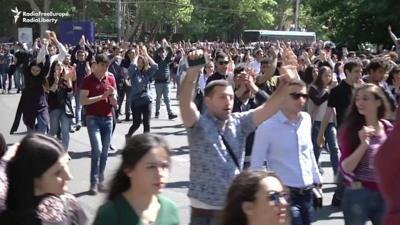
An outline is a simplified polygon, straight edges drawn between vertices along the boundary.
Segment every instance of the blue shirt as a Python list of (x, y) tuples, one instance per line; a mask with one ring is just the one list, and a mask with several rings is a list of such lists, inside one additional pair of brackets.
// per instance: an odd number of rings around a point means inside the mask
[[(218, 206), (223, 207), (227, 192), (230, 185), (238, 170), (236, 165), (226, 148), (218, 131), (221, 124), (222, 123), (206, 110), (192, 128), (187, 128), (188, 136), (188, 140), (190, 147), (190, 183), (188, 196), (201, 202), (213, 206)], [(245, 145), (247, 136), (255, 129), (253, 118), (253, 111), (252, 110), (242, 113), (232, 113), (228, 120), (222, 133), (227, 142), (235, 155), (240, 165), (243, 165)]]
[(129, 98), (130, 104), (135, 100), (140, 98), (141, 95), (144, 90), (148, 92), (147, 93), (151, 98), (151, 81), (156, 70), (157, 70), (158, 66), (157, 64), (151, 65), (150, 68), (145, 71), (140, 71), (137, 66), (138, 65), (132, 64), (129, 66), (128, 73), (130, 78), (131, 84), (131, 90)]
[(314, 183), (319, 184), (323, 182), (320, 174), (318, 168), (313, 151), (313, 145), (311, 139), (311, 119), (308, 113), (300, 111), (298, 119), (295, 123), (289, 121), (287, 117), (280, 111), (263, 123), (257, 128), (251, 156), (251, 164), (250, 168), (256, 170), (265, 169), (264, 163), (266, 160), (266, 169), (276, 172), (286, 186), (301, 188), (310, 185)]

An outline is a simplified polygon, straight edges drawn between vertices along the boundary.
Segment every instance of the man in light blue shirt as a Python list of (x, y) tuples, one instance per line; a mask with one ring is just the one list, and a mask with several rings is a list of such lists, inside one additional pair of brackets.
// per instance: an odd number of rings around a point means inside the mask
[(311, 119), (309, 114), (301, 111), (308, 97), (305, 83), (300, 81), (295, 81), (290, 84), (290, 91), (281, 108), (281, 110), (272, 117), (260, 125), (256, 131), (252, 152), (250, 168), (256, 170), (265, 169), (265, 161), (266, 163), (266, 169), (275, 171), (290, 191), (291, 202), (292, 224), (297, 225), (310, 225), (310, 214), (312, 203), (312, 189), (313, 185), (321, 185), (322, 179), (313, 152), (313, 145), (311, 139)]

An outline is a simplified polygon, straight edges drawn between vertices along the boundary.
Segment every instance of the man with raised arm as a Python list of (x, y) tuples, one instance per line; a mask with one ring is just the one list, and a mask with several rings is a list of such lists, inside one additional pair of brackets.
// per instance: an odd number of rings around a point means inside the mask
[[(271, 96), (267, 102), (252, 110), (244, 112), (232, 113), (234, 102), (234, 90), (227, 80), (217, 80), (209, 82), (205, 89), (204, 103), (206, 107), (205, 113), (201, 114), (194, 104), (192, 96), (202, 65), (189, 67), (181, 86), (180, 103), (180, 109), (183, 122), (187, 130), (190, 148), (190, 183), (188, 195), (190, 199), (192, 208), (191, 215), (191, 224), (209, 225), (215, 224), (222, 208), (228, 188), (235, 175), (239, 173), (243, 166), (246, 138), (259, 125), (277, 112), (288, 90), (288, 82), (293, 79), (291, 75), (296, 71), (294, 65), (285, 64), (282, 71), (281, 84), (275, 93)], [(197, 50), (189, 53), (188, 59), (197, 60), (204, 56), (202, 50)], [(284, 62), (297, 63), (294, 54), (286, 54), (290, 56)]]

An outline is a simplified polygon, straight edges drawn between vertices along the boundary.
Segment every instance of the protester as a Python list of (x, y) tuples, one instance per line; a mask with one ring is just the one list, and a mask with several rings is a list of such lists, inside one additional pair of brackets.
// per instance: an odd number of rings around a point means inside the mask
[(179, 221), (178, 210), (173, 202), (159, 194), (161, 188), (165, 186), (169, 174), (170, 162), (170, 154), (168, 145), (162, 137), (150, 134), (141, 134), (128, 139), (127, 143), (122, 152), (122, 162), (111, 184), (111, 189), (108, 195), (106, 203), (100, 207), (95, 218), (94, 225), (127, 224), (137, 225), (141, 224), (148, 225), (179, 225)]
[[(400, 197), (400, 184), (399, 180), (393, 178), (398, 176), (400, 172), (400, 155), (398, 152), (398, 148), (400, 140), (400, 120), (397, 120), (391, 133), (387, 138), (385, 142), (383, 142), (378, 152), (375, 157), (375, 162), (376, 172), (379, 180), (378, 184), (381, 192), (385, 201), (385, 215), (382, 221), (382, 225), (400, 224), (400, 203), (398, 200)], [(400, 118), (400, 109), (397, 112), (397, 118)]]
[(222, 212), (221, 225), (267, 225), (286, 225), (290, 224), (290, 219), (288, 213), (288, 207), (289, 195), (286, 189), (277, 175), (271, 172), (257, 171), (245, 171), (238, 175), (233, 181), (228, 191), (224, 208)]
[(67, 183), (71, 178), (68, 166), (68, 158), (63, 148), (55, 139), (39, 134), (28, 134), (21, 142), (14, 156), (7, 164), (8, 190), (6, 200), (6, 209), (0, 213), (0, 224), (5, 225), (47, 224), (78, 225), (82, 225), (86, 223), (87, 218), (83, 210), (74, 196), (67, 193)]
[(154, 60), (148, 55), (146, 47), (142, 46), (136, 53), (128, 72), (131, 81), (132, 87), (131, 96), (129, 97), (133, 120), (132, 125), (129, 130), (125, 137), (128, 138), (138, 129), (141, 123), (143, 123), (143, 128), (145, 133), (150, 132), (150, 123), (152, 103), (151, 86), (151, 81), (158, 67)]
[(103, 183), (104, 179), (104, 172), (108, 155), (108, 151), (110, 147), (112, 132), (112, 107), (117, 105), (116, 92), (116, 85), (114, 77), (107, 72), (109, 64), (108, 56), (100, 54), (95, 57), (95, 69), (92, 74), (84, 78), (81, 88), (80, 99), (80, 103), (86, 107), (86, 123), (91, 146), (91, 158), (90, 181), (90, 187), (89, 192), (92, 196), (96, 194), (96, 186), (100, 192), (106, 190)]
[(346, 187), (343, 196), (342, 205), (345, 222), (346, 225), (364, 225), (370, 219), (374, 225), (381, 224), (385, 208), (385, 203), (378, 187), (379, 182), (374, 164), (375, 155), (379, 152), (379, 148), (386, 139), (392, 129), (392, 125), (386, 119), (390, 110), (385, 95), (378, 85), (371, 84), (363, 84), (355, 90), (355, 93), (346, 118), (343, 122), (340, 135), (341, 150), (342, 154), (341, 159), (341, 165), (342, 171), (346, 180)]
[(162, 42), (162, 46), (157, 50), (154, 55), (154, 61), (157, 63), (158, 67), (154, 75), (154, 80), (156, 92), (156, 107), (155, 118), (159, 118), (159, 112), (161, 104), (161, 97), (163, 97), (164, 103), (167, 109), (168, 115), (168, 119), (174, 119), (178, 116), (171, 110), (169, 95), (169, 83), (171, 78), (170, 73), (169, 64), (172, 63), (172, 58), (173, 54), (172, 49), (164, 38)]
[[(338, 86), (334, 87), (331, 91), (329, 95), (328, 102), (328, 106), (320, 126), (317, 139), (317, 144), (320, 148), (325, 145), (325, 139), (324, 135), (330, 119), (332, 115), (336, 118), (336, 122), (337, 130), (339, 130), (343, 120), (345, 113), (351, 102), (353, 91), (355, 85), (362, 82), (361, 78), (362, 74), (362, 65), (360, 61), (350, 61), (345, 64), (344, 69), (346, 75), (346, 79), (342, 80)], [(341, 205), (341, 200), (343, 193), (344, 188), (342, 183), (343, 178), (340, 172), (338, 175), (337, 182), (338, 185), (335, 191), (335, 193), (332, 199), (332, 205), (337, 207)]]
[[(247, 137), (258, 125), (271, 116), (278, 110), (287, 90), (285, 83), (289, 76), (282, 78), (282, 83), (280, 87), (272, 97), (265, 103), (254, 110), (242, 113), (232, 113), (234, 94), (232, 86), (225, 80), (218, 80), (211, 82), (206, 86), (204, 102), (207, 108), (205, 112), (201, 115), (192, 100), (192, 94), (201, 69), (203, 65), (189, 67), (181, 87), (180, 104), (180, 110), (184, 125), (188, 133), (188, 140), (191, 147), (190, 156), (191, 160), (190, 171), (190, 185), (188, 195), (190, 199), (192, 208), (191, 213), (191, 224), (211, 224), (216, 221), (216, 217), (222, 210), (224, 199), (223, 199), (234, 176), (242, 169), (244, 157), (245, 143)], [(198, 59), (204, 56), (201, 50), (197, 50), (189, 53), (188, 58), (192, 60)], [(288, 74), (290, 70), (288, 67), (284, 74)]]
[(70, 126), (72, 123), (72, 119), (75, 115), (73, 109), (70, 97), (69, 96), (72, 92), (72, 80), (74, 75), (73, 71), (68, 70), (63, 64), (56, 59), (52, 64), (50, 68), (50, 72), (47, 79), (50, 89), (49, 87), (48, 101), (50, 117), (50, 129), (49, 136), (55, 136), (60, 128), (61, 130), (61, 136), (64, 149), (68, 150), (70, 137), (69, 134)]
[(306, 85), (303, 81), (298, 80), (290, 83), (290, 92), (286, 95), (279, 112), (278, 112), (259, 126), (256, 131), (254, 141), (250, 164), (250, 168), (254, 170), (263, 170), (265, 161), (267, 170), (275, 171), (282, 180), (284, 185), (288, 186), (291, 198), (290, 207), (293, 225), (311, 225), (311, 216), (313, 196), (312, 188), (322, 186), (322, 178), (315, 160), (311, 138), (311, 119), (309, 114), (301, 111), (303, 108), (308, 97)]
[[(49, 117), (47, 97), (47, 93), (49, 89), (48, 83), (46, 77), (49, 71), (50, 63), (50, 57), (47, 50), (48, 42), (45, 41), (36, 60), (31, 61), (27, 71), (25, 71), (25, 87), (22, 93), (21, 98), (22, 104), (23, 120), (27, 128), (28, 132), (36, 131), (45, 134), (48, 130), (49, 121)], [(37, 120), (37, 127), (36, 129), (35, 122)]]
[[(313, 121), (312, 130), (312, 139), (314, 151), (315, 158), (318, 164), (319, 159), (322, 149), (317, 143), (317, 138), (319, 131), (320, 126), (327, 108), (328, 100), (330, 91), (333, 86), (332, 70), (327, 66), (323, 66), (319, 69), (317, 77), (309, 89), (310, 99), (308, 103), (309, 108), (308, 110)], [(325, 130), (325, 137), (327, 141), (329, 149), (331, 165), (335, 176), (336, 176), (338, 167), (338, 163), (339, 159), (338, 156), (339, 148), (336, 135), (337, 135), (336, 124), (335, 126), (333, 114), (331, 116), (327, 127)]]

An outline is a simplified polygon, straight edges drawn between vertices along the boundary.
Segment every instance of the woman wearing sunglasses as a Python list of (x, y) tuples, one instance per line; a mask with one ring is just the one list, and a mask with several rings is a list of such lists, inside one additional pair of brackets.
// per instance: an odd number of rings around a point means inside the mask
[(287, 207), (288, 207), (288, 195), (285, 188), (278, 177), (273, 172), (257, 171), (245, 171), (236, 177), (230, 187), (226, 200), (226, 204), (222, 212), (221, 225), (230, 225), (234, 224), (239, 225), (278, 225), (289, 224), (290, 220), (289, 219)]

